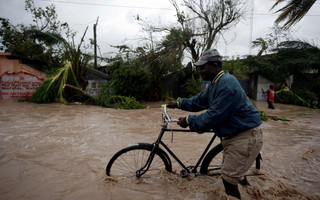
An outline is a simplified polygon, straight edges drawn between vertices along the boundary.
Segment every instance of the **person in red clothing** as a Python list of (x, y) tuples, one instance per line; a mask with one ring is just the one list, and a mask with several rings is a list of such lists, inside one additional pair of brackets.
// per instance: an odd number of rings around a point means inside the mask
[[(267, 94), (267, 99), (268, 107), (269, 109), (273, 109), (275, 108), (273, 104), (276, 94), (274, 90), (274, 86), (272, 85), (270, 85), (268, 90), (267, 91), (266, 93), (262, 88), (263, 95), (264, 94), (268, 93)], [(280, 99), (279, 96), (278, 98)]]

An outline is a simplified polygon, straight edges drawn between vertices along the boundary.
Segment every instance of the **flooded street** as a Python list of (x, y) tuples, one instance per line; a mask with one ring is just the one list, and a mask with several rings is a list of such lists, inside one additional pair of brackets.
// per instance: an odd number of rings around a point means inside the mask
[[(149, 104), (149, 108), (141, 110), (120, 110), (84, 105), (42, 104), (22, 103), (6, 101), (0, 101), (0, 199), (30, 199), (35, 200), (50, 199), (75, 199), (146, 200), (152, 199), (157, 200), (171, 199), (186, 200), (233, 199), (225, 195), (222, 182), (219, 177), (193, 176), (186, 178), (181, 178), (179, 173), (182, 168), (172, 159), (174, 173), (169, 173), (164, 170), (157, 176), (143, 177), (139, 179), (133, 179), (119, 180), (115, 178), (108, 178), (105, 174), (105, 168), (110, 158), (122, 148), (142, 142), (152, 143), (157, 137), (161, 127), (161, 110), (160, 103)], [(320, 111), (303, 107), (289, 105), (275, 104), (276, 110), (268, 110), (266, 101), (256, 102), (258, 108), (266, 111), (268, 115), (287, 118), (292, 121), (280, 121), (269, 120), (263, 123), (262, 127), (264, 132), (264, 145), (262, 149), (263, 158), (261, 176), (250, 176), (248, 179), (251, 185), (246, 187), (239, 186), (243, 199), (277, 199), (316, 200), (320, 199)], [(172, 136), (169, 132), (163, 139), (182, 161), (190, 165), (194, 165), (212, 136), (211, 132), (200, 135), (194, 133), (174, 133), (172, 142)], [(169, 114), (174, 118), (185, 116), (186, 112), (178, 110), (169, 110)], [(178, 128), (175, 124), (172, 128)]]

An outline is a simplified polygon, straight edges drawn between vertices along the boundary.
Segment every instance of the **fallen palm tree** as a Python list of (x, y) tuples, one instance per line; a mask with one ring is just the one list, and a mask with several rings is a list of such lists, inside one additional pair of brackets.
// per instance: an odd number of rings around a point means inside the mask
[(46, 33), (53, 38), (63, 43), (66, 49), (65, 54), (66, 59), (69, 60), (64, 66), (56, 70), (56, 72), (49, 76), (36, 91), (33, 96), (29, 100), (30, 102), (41, 103), (48, 103), (57, 101), (62, 103), (66, 103), (69, 101), (91, 101), (92, 97), (84, 92), (86, 86), (86, 82), (85, 77), (87, 70), (87, 65), (91, 57), (89, 55), (81, 53), (81, 46), (84, 40), (84, 37), (87, 31), (87, 28), (84, 34), (79, 45), (76, 47), (74, 41), (70, 44), (60, 37)]

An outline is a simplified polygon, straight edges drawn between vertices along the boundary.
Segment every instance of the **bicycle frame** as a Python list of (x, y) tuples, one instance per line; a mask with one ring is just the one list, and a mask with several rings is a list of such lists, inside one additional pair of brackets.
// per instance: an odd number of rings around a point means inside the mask
[[(198, 172), (197, 169), (200, 165), (205, 156), (209, 150), (209, 149), (216, 138), (216, 134), (213, 135), (213, 136), (204, 150), (202, 154), (197, 162), (195, 166), (185, 166), (185, 164), (175, 155), (173, 151), (171, 151), (169, 147), (162, 141), (162, 138), (165, 133), (166, 132), (170, 131), (171, 132), (195, 132), (190, 130), (184, 129), (168, 129), (168, 124), (173, 122), (177, 122), (179, 120), (172, 120), (171, 118), (166, 111), (166, 106), (164, 105), (163, 113), (162, 115), (163, 119), (162, 126), (161, 130), (157, 139), (153, 144), (154, 146), (151, 152), (145, 165), (140, 169), (136, 171), (136, 175), (138, 178), (148, 171), (149, 168), (153, 160), (153, 158), (155, 154), (156, 149), (160, 148), (160, 145), (176, 160), (185, 171), (184, 173), (188, 173), (185, 175), (192, 173), (196, 174)], [(189, 168), (193, 169), (190, 172)], [(208, 131), (213, 133), (215, 133), (212, 131)]]

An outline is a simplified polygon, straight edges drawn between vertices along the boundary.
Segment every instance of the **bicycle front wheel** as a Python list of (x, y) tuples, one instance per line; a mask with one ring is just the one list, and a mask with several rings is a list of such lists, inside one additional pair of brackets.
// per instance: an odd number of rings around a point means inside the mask
[[(108, 176), (121, 177), (136, 177), (136, 171), (144, 167), (150, 155), (153, 145), (149, 144), (142, 144), (144, 145), (139, 144), (125, 148), (116, 153), (111, 159), (108, 164), (106, 168), (106, 173)], [(164, 151), (160, 149), (157, 149), (151, 164), (148, 170), (144, 175), (154, 175), (160, 172), (161, 169), (164, 168), (168, 171), (171, 172), (172, 169), (170, 160)]]

